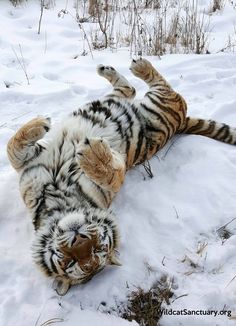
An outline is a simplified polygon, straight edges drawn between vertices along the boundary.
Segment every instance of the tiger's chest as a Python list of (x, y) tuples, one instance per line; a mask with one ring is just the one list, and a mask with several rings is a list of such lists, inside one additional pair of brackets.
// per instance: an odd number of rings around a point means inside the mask
[(79, 154), (81, 139), (78, 132), (77, 137), (72, 137), (70, 132), (63, 129), (55, 138), (49, 139), (44, 145), (45, 148), (39, 157), (30, 163), (23, 171), (20, 178), (20, 189), (23, 200), (33, 216), (34, 223), (36, 228), (42, 223), (45, 216), (49, 216), (57, 211), (60, 212), (66, 212), (83, 207), (97, 207), (105, 209), (109, 207), (113, 198), (113, 194), (108, 191), (101, 188), (88, 178), (80, 167), (80, 159)]

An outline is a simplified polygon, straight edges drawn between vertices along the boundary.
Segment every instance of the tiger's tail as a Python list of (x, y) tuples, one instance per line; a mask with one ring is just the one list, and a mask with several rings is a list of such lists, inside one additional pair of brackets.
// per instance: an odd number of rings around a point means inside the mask
[(222, 123), (217, 122), (213, 120), (207, 120), (195, 118), (187, 117), (185, 123), (181, 129), (180, 128), (179, 133), (188, 134), (192, 134), (205, 136), (213, 139), (233, 145), (236, 145), (236, 128), (230, 127), (229, 125)]

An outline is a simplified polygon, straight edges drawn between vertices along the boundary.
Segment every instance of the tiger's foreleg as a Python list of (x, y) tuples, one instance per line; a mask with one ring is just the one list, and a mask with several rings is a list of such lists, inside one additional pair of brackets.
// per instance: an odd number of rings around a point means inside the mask
[(134, 97), (136, 93), (135, 88), (127, 81), (125, 77), (118, 73), (113, 67), (109, 66), (99, 65), (97, 68), (97, 73), (101, 76), (108, 80), (112, 85), (113, 87), (113, 92), (107, 96), (109, 97), (114, 96), (114, 97), (125, 98), (130, 98), (130, 99), (134, 98)]
[(98, 185), (110, 191), (114, 192), (118, 192), (124, 180), (125, 172), (126, 172), (125, 161), (121, 154), (111, 149), (109, 145), (106, 141), (99, 138), (92, 138), (88, 140), (87, 139), (80, 151), (80, 166), (87, 176), (92, 180)]
[(16, 133), (9, 141), (7, 147), (7, 151), (8, 157), (12, 165), (17, 171), (24, 167), (24, 165), (32, 159), (37, 157), (41, 153), (42, 149), (41, 145), (37, 143), (38, 140), (43, 138), (46, 132), (48, 132), (50, 128), (50, 118), (38, 117), (33, 119), (21, 127)]

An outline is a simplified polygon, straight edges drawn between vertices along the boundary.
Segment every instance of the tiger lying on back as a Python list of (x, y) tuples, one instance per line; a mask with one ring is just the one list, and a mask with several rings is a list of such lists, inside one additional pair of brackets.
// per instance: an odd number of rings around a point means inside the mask
[(236, 130), (224, 124), (186, 117), (187, 106), (184, 99), (178, 94), (171, 87), (146, 59), (132, 60), (130, 68), (133, 74), (147, 83), (149, 88), (143, 99), (134, 101), (135, 90), (124, 77), (113, 68), (100, 65), (97, 69), (98, 74), (106, 78), (113, 86), (113, 91), (103, 99), (88, 103), (52, 129), (49, 133), (47, 142), (39, 142), (50, 129), (50, 120), (42, 117), (35, 118), (21, 127), (8, 143), (8, 155), (12, 165), (20, 174), (20, 189), (22, 197), (32, 216), (35, 232), (35, 239), (33, 245), (33, 254), (35, 261), (49, 276), (54, 276), (56, 289), (59, 294), (65, 294), (71, 285), (86, 282), (107, 265), (112, 264), (120, 265), (116, 256), (119, 237), (117, 226), (113, 214), (109, 209), (111, 202), (123, 183), (126, 171), (132, 167), (149, 159), (175, 134), (186, 133), (204, 135), (231, 144), (236, 145)]

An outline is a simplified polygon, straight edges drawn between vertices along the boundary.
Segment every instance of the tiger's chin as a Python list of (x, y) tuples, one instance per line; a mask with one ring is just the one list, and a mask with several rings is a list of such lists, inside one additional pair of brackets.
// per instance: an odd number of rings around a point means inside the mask
[(47, 223), (36, 232), (36, 238), (32, 246), (34, 260), (48, 276), (54, 277), (54, 281), (53, 286), (59, 295), (65, 295), (72, 285), (88, 282), (92, 277), (103, 269), (108, 265), (121, 265), (116, 256), (119, 239), (119, 232), (112, 213), (110, 210), (92, 209), (87, 210), (85, 209), (79, 209), (75, 211), (66, 213), (60, 216), (55, 215), (48, 218)]

